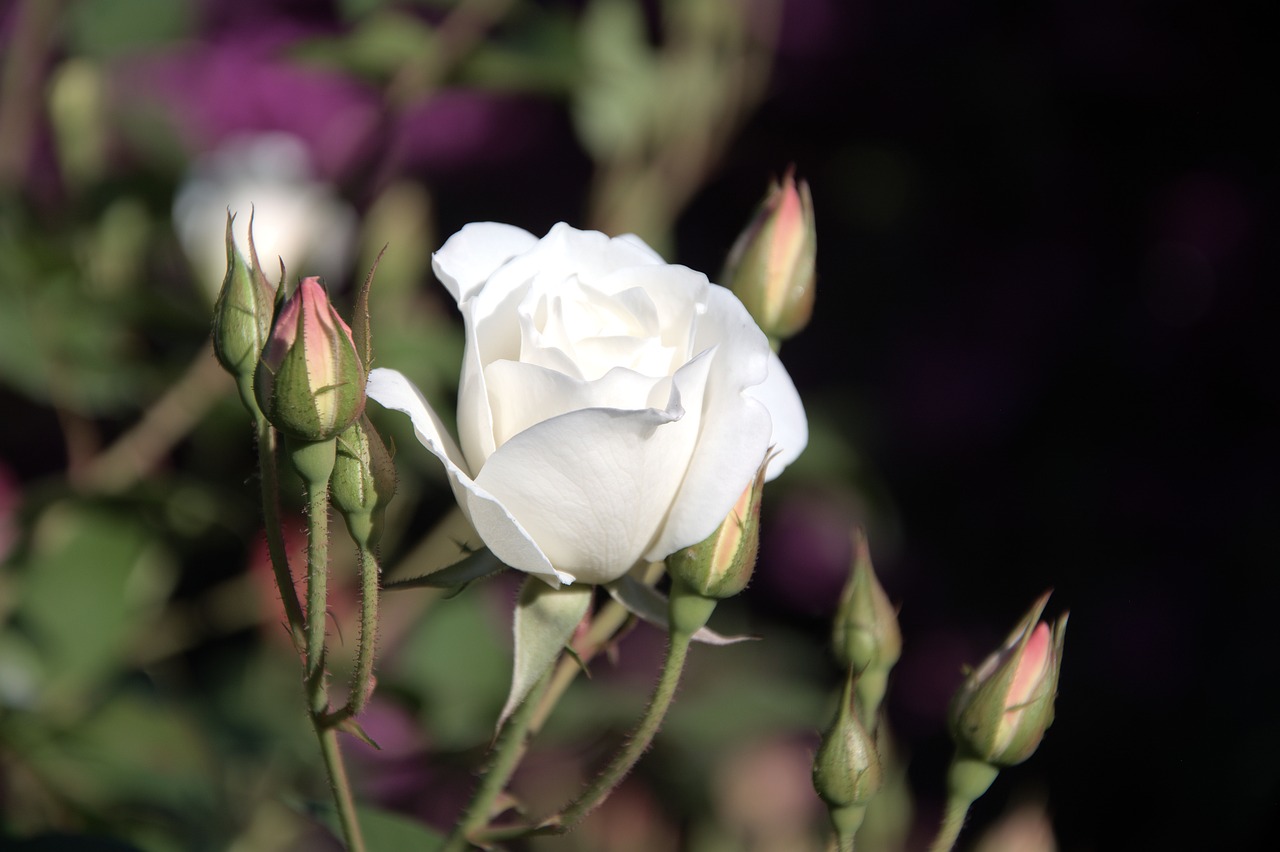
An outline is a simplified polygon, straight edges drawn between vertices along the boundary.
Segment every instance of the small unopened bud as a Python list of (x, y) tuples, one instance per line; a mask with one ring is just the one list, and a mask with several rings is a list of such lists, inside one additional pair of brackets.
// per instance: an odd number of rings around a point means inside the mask
[(833, 650), (840, 665), (859, 673), (874, 669), (890, 670), (899, 659), (902, 642), (896, 611), (879, 581), (873, 567), (865, 534), (860, 528), (853, 533), (853, 559), (850, 578), (843, 590), (834, 623)]
[(350, 329), (333, 307), (319, 278), (311, 277), (303, 280), (289, 297), (278, 303), (275, 319), (255, 375), (255, 395), (263, 412), (272, 425), (290, 437), (307, 441), (320, 441), (332, 439), (354, 422), (364, 410), (367, 373), (357, 354)]
[(271, 329), (275, 290), (258, 266), (253, 240), (253, 224), (251, 215), (249, 231), (249, 241), (252, 265), (248, 264), (237, 248), (233, 234), (234, 215), (228, 211), (226, 230), (227, 271), (214, 308), (212, 334), (215, 354), (220, 364), (236, 378), (250, 381)]
[(722, 524), (704, 541), (672, 553), (666, 560), (667, 569), (671, 576), (683, 582), (688, 589), (708, 598), (721, 599), (735, 595), (744, 589), (752, 576), (758, 553), (760, 503), (763, 490), (767, 460), (761, 466), (755, 478), (742, 493)]
[(738, 296), (761, 328), (772, 340), (782, 340), (795, 334), (807, 324), (812, 313), (815, 290), (816, 232), (811, 193), (806, 181), (797, 183), (790, 169), (780, 182), (773, 184), (753, 219), (741, 234), (730, 252), (722, 282)]
[(336, 459), (330, 482), (330, 493), (333, 504), (343, 516), (353, 540), (365, 547), (375, 547), (381, 535), (386, 506), (394, 495), (396, 488), (396, 474), (389, 452), (366, 415), (362, 415), (338, 436)]
[(890, 672), (900, 657), (902, 640), (896, 612), (874, 571), (865, 534), (860, 529), (853, 533), (853, 559), (849, 581), (843, 590), (833, 629), (833, 650), (839, 663), (858, 675), (856, 693), (864, 725), (874, 733), (878, 723), (878, 715), (887, 690)]
[(1035, 604), (999, 650), (991, 655), (971, 673), (953, 699), (949, 715), (950, 727), (959, 754), (999, 767), (1012, 766), (1025, 760), (1033, 754), (1054, 717), (1054, 702), (1065, 637), (1067, 614), (1063, 615), (1052, 627), (1038, 620), (1050, 596), (1047, 592)]
[(836, 716), (831, 726), (824, 734), (814, 761), (813, 780), (815, 790), (832, 811), (853, 807), (862, 807), (868, 804), (880, 788), (882, 776), (878, 753), (873, 739), (854, 712), (853, 687), (856, 675), (850, 671), (847, 677)]

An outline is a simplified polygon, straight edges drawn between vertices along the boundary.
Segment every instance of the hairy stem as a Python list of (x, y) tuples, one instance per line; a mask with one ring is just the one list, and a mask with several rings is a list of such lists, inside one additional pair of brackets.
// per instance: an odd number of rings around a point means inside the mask
[(264, 518), (264, 530), (272, 569), (283, 604), (291, 637), (297, 651), (302, 652), (306, 622), (294, 584), (282, 532), (279, 502), (278, 451), (278, 434), (259, 412), (257, 418), (258, 451)]
[(542, 695), (546, 689), (550, 679), (544, 676), (504, 725), (492, 752), (492, 762), (470, 804), (440, 852), (460, 852), (468, 847), (470, 835), (487, 825), (494, 805), (524, 753), (530, 734), (530, 725)]
[(691, 633), (673, 630), (669, 639), (668, 651), (658, 683), (642, 718), (627, 742), (605, 769), (585, 791), (561, 812), (559, 824), (566, 828), (572, 826), (601, 804), (631, 770), (652, 742), (664, 719), (674, 697), (683, 669), (692, 637)]

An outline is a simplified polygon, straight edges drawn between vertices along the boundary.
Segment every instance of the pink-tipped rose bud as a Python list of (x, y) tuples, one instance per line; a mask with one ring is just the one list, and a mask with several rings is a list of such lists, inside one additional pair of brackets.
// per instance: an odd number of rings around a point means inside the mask
[(805, 181), (796, 182), (790, 169), (780, 182), (773, 184), (754, 218), (738, 239), (730, 252), (722, 282), (739, 297), (762, 330), (773, 340), (782, 340), (795, 334), (807, 324), (812, 313), (815, 288), (816, 232), (810, 188)]
[(768, 459), (765, 460), (754, 479), (742, 493), (726, 518), (711, 536), (699, 543), (672, 553), (666, 560), (667, 569), (673, 578), (680, 580), (691, 590), (706, 598), (721, 599), (736, 595), (746, 587), (754, 571), (758, 550), (760, 505)]
[(306, 441), (322, 441), (332, 439), (355, 421), (364, 410), (366, 371), (357, 354), (350, 329), (330, 303), (326, 290), (317, 276), (303, 280), (289, 297), (278, 304), (274, 322), (255, 375), (255, 395), (263, 413), (274, 426), (288, 436)]
[(1038, 600), (1001, 648), (970, 673), (953, 700), (950, 710), (950, 727), (959, 752), (997, 767), (1012, 766), (1025, 760), (1033, 754), (1054, 718), (1054, 702), (1065, 637), (1067, 614), (1063, 615), (1052, 627), (1038, 620), (1050, 596), (1047, 592)]

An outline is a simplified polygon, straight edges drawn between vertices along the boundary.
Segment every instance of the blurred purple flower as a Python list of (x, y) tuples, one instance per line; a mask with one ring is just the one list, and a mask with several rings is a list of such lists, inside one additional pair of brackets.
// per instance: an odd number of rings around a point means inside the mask
[(756, 599), (771, 601), (786, 609), (806, 615), (830, 616), (834, 613), (842, 589), (851, 571), (852, 549), (850, 533), (860, 522), (859, 513), (845, 494), (815, 489), (789, 493), (770, 509), (767, 492), (765, 502), (767, 515), (760, 543), (760, 559), (753, 584), (761, 594)]
[(332, 182), (349, 173), (368, 152), (376, 137), (380, 106), (376, 91), (332, 71), (295, 65), (278, 56), (280, 38), (246, 39), (238, 36), (232, 40), (185, 46), (180, 53), (136, 58), (121, 69), (124, 101), (158, 102), (173, 116), (184, 141), (197, 151), (211, 151), (232, 136), (269, 131), (284, 131), (305, 141), (319, 176)]

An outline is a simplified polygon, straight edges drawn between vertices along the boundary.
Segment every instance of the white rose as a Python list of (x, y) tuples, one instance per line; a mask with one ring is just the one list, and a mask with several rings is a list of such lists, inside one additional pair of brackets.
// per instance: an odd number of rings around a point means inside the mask
[(542, 239), (507, 224), (479, 223), (463, 227), (432, 257), (436, 274), (457, 300), (467, 338), (458, 401), (459, 449), (419, 391), (395, 370), (377, 369), (369, 377), (367, 397), (411, 416), (419, 440), (444, 463), (459, 503), (490, 550), (507, 565), (537, 575), (553, 585), (578, 581), (599, 584), (615, 581), (641, 560), (655, 561), (708, 537), (724, 519), (773, 447), (768, 477), (776, 476), (806, 446), (807, 422), (793, 383), (739, 299), (692, 269), (668, 264), (634, 235), (615, 238), (558, 224)]

